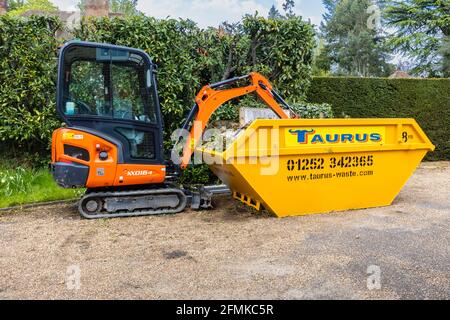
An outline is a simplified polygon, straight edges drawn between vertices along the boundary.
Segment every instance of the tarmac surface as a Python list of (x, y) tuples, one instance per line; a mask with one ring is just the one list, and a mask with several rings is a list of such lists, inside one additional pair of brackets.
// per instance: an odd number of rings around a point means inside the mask
[(0, 213), (0, 299), (284, 299), (450, 299), (450, 162), (445, 162), (423, 163), (395, 200), (393, 205), (388, 207), (277, 219), (266, 213), (253, 212), (229, 198), (216, 200), (216, 210), (198, 212), (190, 211), (174, 215), (94, 220), (80, 219), (74, 203), (26, 209)]

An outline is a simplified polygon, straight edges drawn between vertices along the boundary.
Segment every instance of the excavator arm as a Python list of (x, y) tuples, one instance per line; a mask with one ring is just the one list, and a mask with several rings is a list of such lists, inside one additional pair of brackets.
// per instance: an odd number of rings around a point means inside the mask
[[(191, 110), (184, 124), (183, 129), (189, 131), (189, 135), (186, 141), (180, 165), (180, 169), (184, 169), (188, 166), (191, 157), (197, 145), (201, 138), (211, 116), (221, 105), (230, 100), (247, 94), (254, 93), (282, 119), (288, 119), (289, 117), (285, 112), (282, 107), (288, 109), (294, 114), (294, 118), (299, 118), (293, 112), (291, 108), (272, 87), (268, 80), (259, 73), (254, 72), (247, 75), (233, 78), (205, 86), (200, 91), (196, 97), (194, 106)], [(249, 79), (250, 84), (246, 86), (233, 88), (223, 89), (224, 85), (225, 86), (244, 79)]]

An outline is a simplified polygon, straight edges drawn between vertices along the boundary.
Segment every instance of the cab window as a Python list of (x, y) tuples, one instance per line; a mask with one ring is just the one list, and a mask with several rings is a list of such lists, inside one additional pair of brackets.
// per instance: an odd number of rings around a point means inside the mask
[(150, 88), (151, 80), (147, 79), (150, 73), (148, 71), (150, 67), (142, 55), (124, 50), (72, 46), (65, 55), (65, 75), (64, 88), (63, 111), (67, 116), (88, 117), (101, 117), (117, 119), (130, 120), (152, 123), (156, 122), (154, 89)]

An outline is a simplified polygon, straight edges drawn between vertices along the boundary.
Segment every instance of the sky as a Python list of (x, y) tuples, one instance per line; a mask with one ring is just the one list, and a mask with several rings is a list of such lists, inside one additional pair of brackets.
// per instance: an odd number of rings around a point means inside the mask
[[(274, 5), (281, 13), (283, 0), (138, 0), (138, 9), (149, 16), (153, 16), (157, 18), (165, 18), (169, 16), (173, 18), (188, 18), (197, 22), (200, 27), (217, 26), (223, 21), (234, 22), (239, 21), (242, 16), (247, 13), (253, 13), (257, 11), (262, 15), (266, 16), (271, 6)], [(295, 0), (295, 5), (294, 12), (299, 15), (303, 16), (306, 20), (310, 19), (313, 24), (319, 25), (324, 11), (323, 5), (321, 0)], [(74, 11), (79, 0), (50, 0), (62, 10)]]

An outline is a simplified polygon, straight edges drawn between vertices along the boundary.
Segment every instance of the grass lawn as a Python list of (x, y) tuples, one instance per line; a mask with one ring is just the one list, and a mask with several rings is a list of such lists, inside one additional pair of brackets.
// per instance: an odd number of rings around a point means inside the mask
[(0, 208), (32, 203), (79, 198), (84, 193), (84, 189), (64, 189), (60, 187), (54, 182), (50, 172), (46, 169), (30, 169), (21, 167), (15, 168), (0, 166)]

